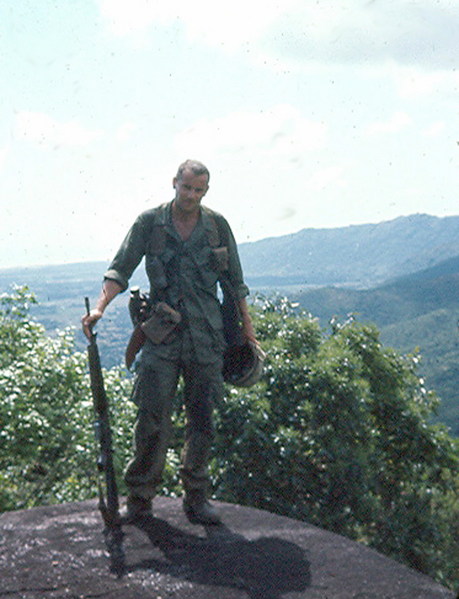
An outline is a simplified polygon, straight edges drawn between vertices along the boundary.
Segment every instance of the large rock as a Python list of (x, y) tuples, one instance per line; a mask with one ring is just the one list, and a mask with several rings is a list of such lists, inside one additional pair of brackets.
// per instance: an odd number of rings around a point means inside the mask
[(119, 576), (111, 571), (103, 535), (101, 519), (95, 501), (38, 508), (26, 511), (3, 513), (0, 518), (0, 597), (15, 599), (67, 598), (147, 599), (291, 599), (295, 598), (326, 599), (453, 599), (453, 593), (430, 579), (359, 544), (309, 525), (259, 510), (227, 504), (219, 504), (226, 525), (206, 528), (189, 524), (182, 513), (181, 500), (160, 498), (155, 501), (155, 518), (145, 522), (144, 527), (124, 526), (124, 571)]

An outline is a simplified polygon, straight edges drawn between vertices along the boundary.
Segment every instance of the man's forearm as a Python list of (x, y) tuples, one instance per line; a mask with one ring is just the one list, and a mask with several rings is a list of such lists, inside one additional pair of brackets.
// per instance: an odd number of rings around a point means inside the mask
[(96, 308), (102, 315), (108, 305), (122, 290), (121, 286), (116, 281), (109, 279), (105, 279), (100, 296), (96, 304)]
[(239, 302), (239, 306), (242, 319), (242, 324), (243, 326), (242, 333), (246, 340), (250, 341), (254, 343), (258, 343), (256, 337), (252, 322), (248, 310), (247, 303), (245, 298), (241, 298)]
[(109, 303), (122, 291), (122, 287), (116, 282), (114, 280), (106, 279), (103, 284), (102, 291), (100, 295), (95, 308), (91, 310), (89, 314), (84, 314), (81, 320), (84, 333), (88, 339), (91, 339), (91, 330), (97, 322), (102, 316)]

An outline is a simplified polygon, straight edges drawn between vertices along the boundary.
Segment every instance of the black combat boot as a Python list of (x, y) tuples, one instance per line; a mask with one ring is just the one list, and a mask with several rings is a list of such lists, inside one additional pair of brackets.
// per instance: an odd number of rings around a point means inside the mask
[(152, 501), (138, 496), (129, 495), (127, 499), (126, 510), (126, 520), (129, 522), (135, 522), (145, 518), (152, 517)]
[(203, 491), (195, 490), (187, 492), (183, 502), (183, 507), (185, 514), (190, 522), (193, 524), (210, 525), (216, 525), (221, 523), (221, 519), (216, 509), (207, 500)]

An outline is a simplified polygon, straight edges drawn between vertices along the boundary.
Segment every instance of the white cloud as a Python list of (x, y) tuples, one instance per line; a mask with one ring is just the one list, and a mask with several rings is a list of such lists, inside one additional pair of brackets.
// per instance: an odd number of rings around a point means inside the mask
[(411, 124), (411, 119), (409, 115), (403, 112), (398, 111), (388, 120), (383, 122), (376, 122), (369, 126), (367, 132), (370, 136), (375, 135), (393, 133), (397, 133)]
[(333, 185), (342, 188), (346, 186), (347, 182), (342, 177), (343, 172), (344, 170), (342, 166), (333, 166), (318, 170), (318, 171), (313, 174), (307, 183), (305, 188), (317, 191), (323, 191), (324, 189)]
[(170, 0), (164, 3), (157, 0), (97, 0), (102, 15), (106, 20), (111, 31), (116, 35), (145, 34), (153, 24), (169, 26), (173, 23), (181, 24), (189, 38), (214, 46), (234, 49), (242, 47), (264, 53), (296, 62), (379, 63), (392, 59), (399, 64), (422, 64), (438, 67), (455, 68), (458, 49), (459, 7), (454, 0), (390, 0), (384, 2), (373, 0), (318, 0), (314, 1), (296, 0), (234, 0), (230, 3), (221, 3), (214, 0)]
[(458, 47), (459, 7), (454, 0), (439, 0), (434, 3), (430, 0), (388, 0), (384, 2), (373, 0), (319, 0), (312, 2), (297, 1), (295, 7), (279, 18), (272, 30), (267, 44), (272, 54), (280, 54), (296, 63), (313, 62), (379, 64), (392, 60), (398, 64), (421, 65), (431, 68), (455, 69)]
[(444, 121), (437, 121), (439, 122), (432, 123), (432, 125), (423, 131), (423, 134), (428, 137), (434, 137), (441, 133), (441, 132), (445, 130), (446, 125)]
[(43, 113), (28, 111), (23, 111), (16, 114), (16, 132), (19, 137), (43, 146), (46, 148), (55, 148), (63, 146), (83, 146), (89, 144), (102, 135), (102, 131), (98, 130), (89, 130), (85, 128), (77, 121), (60, 122)]
[(97, 0), (99, 5), (102, 16), (107, 20), (110, 30), (117, 35), (125, 35), (146, 29), (156, 20), (163, 22), (171, 17), (170, 6), (168, 3), (158, 2), (152, 2), (149, 0)]
[(271, 0), (232, 0), (232, 2), (220, 3), (213, 0), (199, 0), (197, 4), (201, 6), (201, 10), (197, 10), (196, 3), (184, 0), (179, 0), (174, 3), (180, 6), (180, 18), (185, 22), (190, 38), (198, 40), (202, 40), (213, 46), (222, 46), (233, 49), (245, 44), (259, 40), (267, 30), (269, 26), (277, 20), (279, 16), (295, 4), (295, 0), (285, 0), (281, 3)]
[(276, 105), (272, 110), (258, 111), (242, 111), (233, 113), (222, 118), (213, 120), (201, 119), (192, 126), (179, 134), (174, 143), (181, 154), (204, 155), (226, 152), (234, 153), (255, 151), (262, 153), (274, 154), (291, 159), (299, 158), (301, 154), (322, 148), (326, 144), (327, 134), (327, 128), (323, 123), (311, 121), (303, 117), (298, 109), (290, 105)]
[(164, 2), (145, 0), (98, 0), (101, 13), (108, 22), (112, 32), (120, 36), (144, 31), (154, 24), (169, 25), (173, 22), (179, 22), (183, 24), (190, 38), (200, 40), (212, 45), (224, 46), (233, 48), (259, 38), (269, 25), (298, 0), (286, 0), (282, 3), (272, 0), (234, 0), (230, 3), (220, 3), (213, 0), (171, 0)]
[(400, 95), (403, 99), (409, 99), (421, 96), (429, 95), (452, 83), (457, 85), (459, 81), (459, 76), (455, 74), (451, 74), (443, 71), (437, 72), (427, 72), (412, 68), (406, 69), (400, 68), (395, 71), (396, 84)]
[(131, 121), (125, 123), (119, 127), (115, 134), (116, 139), (121, 142), (125, 142), (129, 141), (132, 137), (133, 132), (138, 127)]

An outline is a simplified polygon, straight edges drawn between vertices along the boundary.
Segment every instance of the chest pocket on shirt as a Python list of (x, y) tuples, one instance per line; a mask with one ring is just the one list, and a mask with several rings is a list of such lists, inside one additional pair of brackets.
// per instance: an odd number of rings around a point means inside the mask
[(224, 246), (220, 247), (214, 248), (212, 250), (211, 267), (219, 274), (223, 273), (229, 269), (229, 258), (228, 247)]
[(204, 246), (201, 250), (195, 257), (195, 261), (203, 288), (208, 289), (213, 288), (216, 284), (219, 278), (219, 269), (218, 271), (214, 255), (214, 249), (208, 246)]
[(185, 256), (192, 261), (188, 264), (196, 272), (198, 285), (199, 281), (204, 289), (211, 289), (215, 287), (221, 273), (228, 270), (228, 250), (227, 246), (215, 247), (220, 238), (207, 234), (206, 240), (201, 248), (191, 247), (186, 244), (181, 247), (170, 247), (171, 239), (168, 243), (168, 235), (163, 225), (154, 225), (149, 236), (146, 255), (146, 271), (152, 287), (161, 290), (171, 285), (172, 281), (178, 274), (179, 269), (178, 264)]

